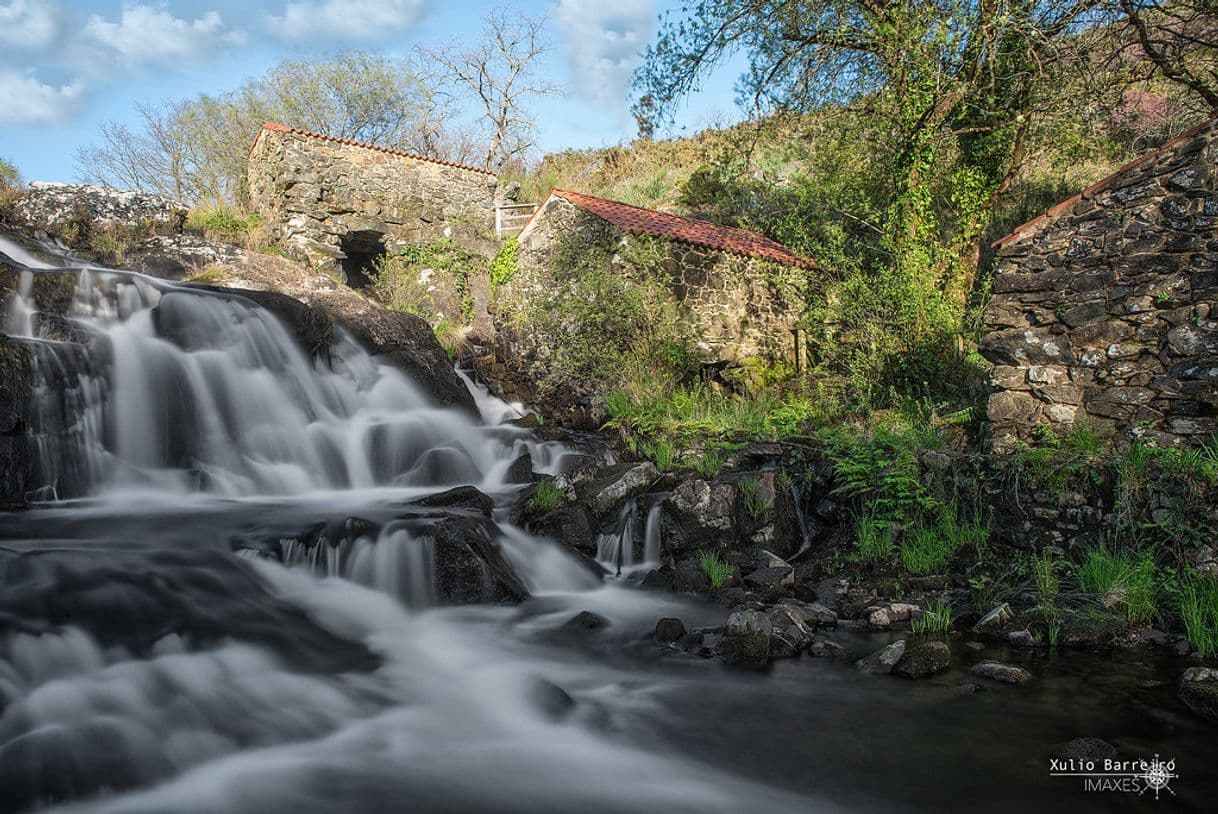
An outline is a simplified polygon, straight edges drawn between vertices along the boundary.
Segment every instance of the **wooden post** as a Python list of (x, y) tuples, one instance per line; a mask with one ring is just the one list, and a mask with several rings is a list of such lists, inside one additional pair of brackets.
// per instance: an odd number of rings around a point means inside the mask
[(802, 373), (804, 364), (801, 338), (801, 329), (797, 327), (791, 329), (794, 345), (795, 376), (799, 377)]

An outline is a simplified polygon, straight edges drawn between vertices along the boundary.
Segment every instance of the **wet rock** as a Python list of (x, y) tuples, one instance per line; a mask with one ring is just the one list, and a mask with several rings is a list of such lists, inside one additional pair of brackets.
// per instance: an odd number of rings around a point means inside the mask
[(661, 644), (669, 644), (679, 642), (686, 634), (686, 628), (681, 620), (673, 617), (665, 617), (657, 621), (654, 635), (655, 641)]
[(975, 652), (979, 652), (985, 649), (985, 645), (981, 642), (974, 641), (964, 642), (964, 647)]
[(790, 594), (794, 587), (795, 579), (794, 568), (777, 558), (773, 558), (783, 564), (760, 567), (747, 574), (743, 580), (746, 587), (760, 594), (764, 599), (773, 600)]
[(610, 621), (605, 617), (590, 611), (586, 610), (579, 612), (562, 625), (561, 630), (565, 632), (582, 632), (598, 630), (609, 627)]
[(974, 694), (984, 689), (982, 686), (972, 682), (958, 685), (958, 689), (967, 694)]
[(558, 685), (543, 679), (538, 679), (529, 692), (529, 697), (533, 704), (547, 717), (553, 720), (563, 719), (576, 707), (576, 701), (568, 692)]
[(441, 604), (506, 603), (518, 602), (530, 596), (528, 590), (504, 559), (495, 540), (498, 536), (498, 529), (486, 519), (458, 515), (446, 518), (434, 525), (433, 568), (437, 601)]
[(771, 654), (773, 658), (787, 658), (796, 656), (801, 652), (813, 641), (815, 628), (807, 622), (802, 613), (793, 605), (780, 605), (768, 612), (773, 629), (771, 644)]
[(913, 618), (917, 618), (922, 612), (921, 608), (916, 605), (905, 603), (892, 603), (872, 610), (868, 616), (868, 622), (874, 629), (886, 629), (900, 622), (906, 622)]
[(905, 653), (907, 643), (903, 640), (898, 640), (867, 657), (856, 662), (856, 666), (865, 673), (880, 674), (890, 674)]
[(1191, 667), (1182, 674), (1178, 687), (1178, 697), (1194, 713), (1213, 722), (1218, 724), (1218, 669), (1203, 667)]
[(696, 479), (679, 483), (665, 503), (665, 510), (671, 520), (665, 527), (672, 530), (667, 541), (675, 551), (688, 551), (718, 543), (734, 529), (734, 506), (736, 491), (733, 484)]
[(489, 517), (493, 511), (494, 503), (492, 499), (473, 486), (466, 485), (457, 487), (412, 501), (410, 505), (432, 508), (459, 509), (470, 511), (483, 516)]
[(1060, 747), (1056, 752), (1056, 756), (1065, 759), (1071, 759), (1083, 761), (1101, 761), (1115, 758), (1117, 754), (1115, 746), (1099, 738), (1085, 737), (1072, 740)]
[(530, 531), (536, 534), (551, 537), (559, 541), (569, 548), (586, 556), (595, 557), (597, 549), (596, 531), (586, 509), (579, 503), (565, 503), (541, 517), (529, 517), (527, 525)]
[(893, 670), (896, 674), (906, 678), (915, 679), (923, 678), (946, 670), (950, 664), (950, 651), (946, 643), (939, 641), (921, 643), (907, 651), (900, 659)]
[(623, 465), (613, 468), (590, 486), (591, 496), (587, 504), (596, 516), (602, 516), (617, 508), (626, 500), (646, 490), (659, 476), (658, 469), (650, 462), (631, 465)]
[(848, 652), (845, 647), (835, 642), (824, 639), (817, 639), (809, 646), (807, 651), (811, 656), (821, 658), (844, 658), (848, 656)]
[(757, 666), (766, 664), (770, 658), (770, 645), (773, 632), (773, 626), (769, 617), (758, 611), (739, 611), (731, 614), (728, 621), (724, 638), (721, 644), (721, 652), (725, 661), (732, 664)]
[(1027, 684), (1033, 677), (1027, 670), (1016, 666), (994, 661), (984, 661), (972, 666), (969, 670), (969, 674), (1008, 684), (1017, 685)]
[(993, 635), (1000, 634), (1010, 623), (1014, 617), (1013, 611), (1008, 603), (1004, 602), (988, 612), (978, 620), (973, 629), (979, 633)]
[(710, 590), (711, 586), (710, 581), (697, 558), (687, 558), (676, 563), (674, 570), (674, 589), (683, 592), (704, 592)]
[(505, 480), (509, 483), (530, 483), (536, 479), (533, 467), (533, 462), (530, 453), (526, 451), (517, 457), (509, 466), (505, 474)]
[(1037, 645), (1036, 639), (1031, 632), (1026, 630), (1013, 631), (1008, 634), (1007, 639), (1012, 646), (1022, 648), (1035, 648)]

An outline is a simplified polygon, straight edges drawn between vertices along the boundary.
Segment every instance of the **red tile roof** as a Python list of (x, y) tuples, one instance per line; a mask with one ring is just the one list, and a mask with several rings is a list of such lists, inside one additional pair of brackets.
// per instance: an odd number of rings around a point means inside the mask
[(431, 157), (393, 148), (383, 146), (368, 142), (363, 142), (283, 125), (275, 122), (265, 121), (251, 148), (251, 153), (261, 137), (263, 131), (271, 131), (288, 133), (324, 141), (328, 141), (378, 151), (392, 155), (405, 157), (487, 174), (492, 176), (496, 174), (486, 169), (455, 162)]
[(1218, 122), (1217, 115), (1164, 143), (1157, 148), (1133, 160), (1110, 175), (1077, 194), (1057, 204), (1046, 212), (1017, 227), (1009, 234), (993, 242), (991, 246), (996, 249), (1000, 248), (1048, 225), (1055, 217), (1081, 200), (1092, 198), (1111, 187), (1113, 182), (1130, 171), (1183, 144)]
[[(802, 268), (811, 268), (817, 265), (815, 261), (796, 254), (781, 244), (755, 232), (719, 225), (562, 189), (555, 189), (549, 194), (565, 200), (627, 232), (643, 234), (705, 247), (739, 255), (759, 258)], [(543, 203), (534, 218), (545, 209)]]

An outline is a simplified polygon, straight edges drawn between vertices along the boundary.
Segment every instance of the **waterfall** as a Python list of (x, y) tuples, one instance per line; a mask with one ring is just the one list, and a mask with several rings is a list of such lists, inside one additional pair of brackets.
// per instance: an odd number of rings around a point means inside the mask
[[(326, 361), (308, 358), (275, 316), (240, 296), (161, 281), (135, 273), (87, 266), (54, 267), (41, 262), (14, 242), (0, 236), (0, 251), (21, 267), (21, 286), (8, 315), (8, 333), (24, 336), (36, 349), (36, 394), (28, 410), (41, 446), (42, 482), (48, 492), (61, 498), (109, 492), (164, 492), (240, 497), (393, 487), (439, 489), (470, 483), (490, 493), (500, 489), (512, 460), (527, 451), (544, 469), (558, 466), (562, 454), (521, 430), (497, 423), (519, 413), (482, 392), (478, 405), (495, 423), (477, 423), (458, 411), (439, 408), (402, 373), (369, 357), (344, 331), (336, 328)], [(70, 315), (71, 331), (81, 334), (81, 342), (58, 342), (52, 321), (42, 319), (31, 297), (37, 274), (78, 275)]]

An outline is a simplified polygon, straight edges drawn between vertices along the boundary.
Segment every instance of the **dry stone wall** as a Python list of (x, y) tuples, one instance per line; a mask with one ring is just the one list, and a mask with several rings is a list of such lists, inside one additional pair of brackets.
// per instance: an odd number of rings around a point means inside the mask
[(1067, 202), (1003, 241), (991, 302), (984, 315), (988, 331), (980, 351), (994, 364), (988, 412), (995, 450), (1007, 449), (1042, 424), (1061, 429), (1081, 420), (1107, 425), (1127, 434), (1151, 436), (1164, 443), (1179, 443), (1218, 432), (1218, 171), (1218, 128), (1213, 120)]
[(408, 244), (426, 244), (447, 235), (463, 245), (484, 249), (486, 239), (493, 238), (496, 179), (492, 174), (468, 167), (430, 160), (372, 146), (269, 127), (262, 130), (249, 156), (248, 177), (251, 206), (265, 217), (274, 235), (294, 258), (316, 266), (332, 265), (343, 257), (344, 240), (364, 251), (374, 251), (378, 242), (390, 251)]

